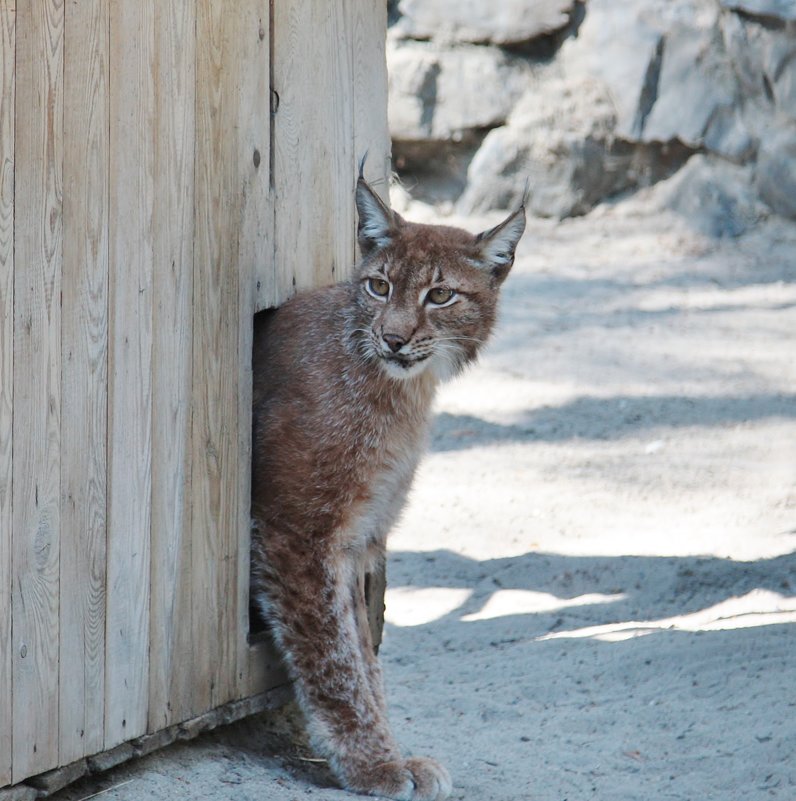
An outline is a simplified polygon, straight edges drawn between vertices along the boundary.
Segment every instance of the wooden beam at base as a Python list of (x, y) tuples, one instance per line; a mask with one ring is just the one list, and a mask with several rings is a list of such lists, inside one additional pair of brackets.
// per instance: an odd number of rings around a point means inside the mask
[(12, 787), (0, 789), (0, 801), (28, 801), (47, 796), (90, 774), (100, 774), (127, 761), (145, 756), (178, 741), (190, 740), (203, 733), (224, 725), (229, 725), (246, 717), (282, 707), (292, 696), (292, 689), (287, 683), (253, 697), (234, 701), (177, 725), (143, 736), (123, 745), (30, 778), (25, 782)]

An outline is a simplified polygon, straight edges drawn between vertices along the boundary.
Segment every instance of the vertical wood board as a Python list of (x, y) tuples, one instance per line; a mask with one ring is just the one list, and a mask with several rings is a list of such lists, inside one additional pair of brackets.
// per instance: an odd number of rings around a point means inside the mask
[(61, 357), (60, 353), (62, 240), (63, 4), (57, 0), (19, 5), (16, 22), (17, 50), (16, 61), (14, 354), (13, 562), (14, 566), (12, 639), (14, 736), (13, 741), (13, 779), (47, 769), (58, 763), (58, 704), (60, 465), (60, 407)]
[(374, 5), (364, 0), (349, 0), (352, 10), (353, 86), (354, 125), (353, 136), (353, 153), (357, 168), (360, 160), (367, 152), (366, 177), (373, 188), (385, 201), (389, 202), (389, 178), (391, 170), (391, 143), (386, 111), (388, 86), (386, 55), (387, 4), (382, 3)]
[(354, 258), (354, 225), (353, 198), (354, 184), (352, 60), (350, 8), (348, 4), (278, 3), (274, 5), (274, 26), (273, 83), (279, 97), (279, 105), (274, 124), (274, 182), (277, 205), (275, 216), (275, 262), (277, 291), (281, 302), (299, 289), (330, 284), (347, 276)]
[(116, 0), (111, 7), (110, 36), (110, 209), (109, 230), (111, 277), (109, 288), (109, 479), (106, 653), (105, 745), (107, 749), (146, 732), (148, 714), (148, 683), (151, 491), (151, 384), (153, 272), (152, 236), (154, 193), (154, 120), (156, 108), (153, 68), (155, 0)]
[(271, 181), (273, 176), (272, 103), (271, 87), (272, 47), (273, 36), (271, 14), (272, 3), (267, 0), (247, 0), (245, 21), (246, 30), (257, 30), (256, 39), (249, 32), (243, 40), (241, 85), (242, 109), (240, 136), (244, 153), (252, 153), (245, 180), (239, 254), (242, 271), (253, 283), (253, 311), (275, 306), (278, 300), (273, 257), (274, 245), (274, 195)]
[(195, 5), (177, 0), (162, 0), (156, 8), (155, 33), (156, 80), (154, 228), (152, 403), (152, 544), (151, 561), (149, 731), (156, 731), (192, 716), (191, 664), (193, 660), (192, 625), (194, 606), (192, 594), (190, 497), (191, 483), (192, 303), (193, 291), (195, 80)]
[(269, 84), (270, 56), (270, 3), (266, 0), (247, 0), (238, 3), (236, 40), (238, 44), (236, 65), (239, 71), (238, 122), (236, 126), (238, 159), (238, 179), (241, 195), (236, 252), (234, 258), (238, 273), (238, 330), (236, 375), (238, 394), (237, 423), (237, 471), (234, 480), (237, 486), (236, 531), (232, 532), (232, 553), (235, 563), (236, 617), (232, 622), (235, 631), (237, 655), (236, 698), (244, 697), (248, 691), (249, 576), (250, 572), (252, 403), (252, 368), (253, 320), (258, 298), (275, 298), (273, 259), (273, 197), (270, 190), (270, 115)]
[(0, 0), (0, 786), (10, 783), (12, 771), (12, 603), (12, 539), (13, 517), (12, 499), (13, 455), (13, 352), (14, 212), (14, 195), (15, 9), (12, 0)]
[(197, 7), (197, 55), (194, 316), (192, 476), (192, 538), (193, 604), (203, 612), (193, 617), (192, 629), (195, 648), (193, 663), (194, 709), (209, 709), (235, 696), (237, 669), (237, 581), (239, 441), (238, 434), (239, 327), (240, 321), (237, 251), (240, 234), (242, 159), (236, 129), (241, 113), (238, 18), (222, 0), (199, 0)]
[(109, 13), (108, 0), (94, 0), (66, 5), (64, 81), (64, 224), (61, 352), (62, 366), (61, 495), (60, 623), (60, 696), (59, 760), (63, 765), (104, 749), (104, 689), (105, 637), (107, 376), (108, 301), (108, 29)]

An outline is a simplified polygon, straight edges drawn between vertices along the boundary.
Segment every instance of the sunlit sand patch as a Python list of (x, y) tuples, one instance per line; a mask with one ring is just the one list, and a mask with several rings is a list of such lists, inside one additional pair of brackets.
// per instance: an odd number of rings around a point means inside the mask
[(422, 625), (435, 621), (456, 610), (469, 599), (472, 593), (471, 589), (435, 587), (431, 588), (400, 587), (387, 590), (385, 601), (385, 619), (387, 623), (402, 627)]
[(690, 614), (666, 618), (655, 621), (632, 621), (594, 626), (568, 631), (555, 632), (540, 636), (538, 640), (566, 638), (588, 638), (611, 642), (626, 640), (664, 630), (692, 631), (709, 631), (735, 629), (796, 622), (796, 598), (765, 590), (757, 589), (743, 596), (733, 597), (713, 606)]
[(563, 379), (552, 381), (533, 380), (482, 365), (479, 370), (466, 372), (452, 382), (441, 387), (435, 403), (435, 411), (480, 418), (487, 423), (509, 425), (521, 422), (531, 410), (549, 406), (561, 406), (577, 398), (578, 388), (576, 382)]
[(608, 595), (595, 593), (582, 595), (572, 598), (561, 598), (548, 593), (515, 589), (500, 590), (492, 594), (482, 609), (478, 612), (461, 617), (463, 622), (470, 622), (512, 615), (529, 614), (555, 611), (570, 607), (609, 603), (624, 599), (625, 595), (621, 593)]

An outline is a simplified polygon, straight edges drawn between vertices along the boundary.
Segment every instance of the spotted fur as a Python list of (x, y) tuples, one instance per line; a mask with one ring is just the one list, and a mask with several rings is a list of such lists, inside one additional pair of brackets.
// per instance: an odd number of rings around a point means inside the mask
[(523, 206), (497, 227), (476, 237), (458, 228), (407, 223), (383, 203), (360, 175), (356, 194), (362, 257), (352, 281), (298, 295), (255, 326), (252, 512), (254, 522), (252, 564), (253, 592), (284, 656), (315, 750), (327, 760), (343, 787), (356, 792), (416, 801), (434, 801), (448, 797), (452, 786), (447, 770), (431, 758), (403, 758), (389, 727), (381, 671), (372, 645), (364, 601), (364, 573), (384, 560), (386, 536), (402, 509), (426, 439), (432, 401), (439, 382), (457, 373), (474, 358), (493, 327), (499, 287), (507, 275), (526, 220)]

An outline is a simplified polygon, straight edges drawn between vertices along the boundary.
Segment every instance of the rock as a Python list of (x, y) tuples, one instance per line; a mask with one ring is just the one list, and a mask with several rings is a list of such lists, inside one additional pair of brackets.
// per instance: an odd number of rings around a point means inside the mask
[(722, 19), (721, 29), (724, 43), (741, 90), (741, 107), (751, 113), (746, 114), (747, 126), (765, 133), (770, 124), (773, 113), (796, 121), (796, 32), (763, 25), (753, 20), (746, 20), (734, 14), (725, 14)]
[(762, 26), (750, 23), (734, 13), (728, 13), (721, 16), (720, 25), (724, 48), (727, 53), (742, 94), (746, 98), (757, 97), (764, 93), (764, 54), (765, 44), (762, 37), (765, 32)]
[(591, 0), (577, 37), (566, 42), (562, 47), (560, 56), (565, 73), (591, 75), (603, 81), (609, 92), (616, 111), (616, 135), (632, 141), (640, 139), (651, 102), (655, 100), (663, 45), (663, 32), (643, 18), (643, 6), (632, 1), (618, 4), (612, 0)]
[(775, 212), (796, 220), (796, 127), (778, 131), (763, 141), (758, 158), (757, 171), (757, 186), (761, 197)]
[(740, 164), (752, 157), (756, 151), (757, 141), (750, 133), (746, 122), (739, 106), (721, 106), (715, 110), (702, 139), (704, 147), (711, 152), (723, 156), (733, 162)]
[(691, 227), (703, 234), (716, 238), (739, 236), (767, 216), (767, 211), (754, 190), (752, 168), (730, 164), (716, 157), (698, 154), (691, 157), (683, 168), (670, 178), (647, 190), (652, 208), (670, 209), (683, 217)]
[[(694, 148), (704, 145), (711, 121), (718, 115), (729, 116), (738, 100), (737, 86), (720, 38), (714, 28), (706, 29), (684, 25), (678, 25), (666, 33), (657, 87), (657, 92), (643, 126), (642, 141), (669, 141), (675, 138)], [(721, 143), (721, 137), (714, 137), (715, 143)]]
[(767, 63), (768, 75), (775, 106), (780, 114), (787, 117), (791, 120), (796, 121), (796, 30), (789, 32), (772, 32), (767, 36), (770, 40), (767, 50)]
[(520, 199), (527, 178), (529, 182), (528, 208), (535, 214), (546, 217), (561, 217), (584, 213), (600, 199), (626, 187), (629, 158), (612, 151), (613, 131), (617, 122), (614, 109), (601, 82), (587, 80), (575, 82), (542, 78), (519, 102), (507, 125), (490, 132), (470, 164), (467, 188), (457, 207), (463, 213), (479, 212), (494, 208), (509, 208)]
[(772, 17), (779, 19), (791, 21), (796, 19), (796, 3), (792, 0), (720, 0), (722, 7), (736, 11), (742, 11), (746, 13), (759, 16)]
[(701, 0), (684, 0), (675, 3), (656, 0), (633, 0), (620, 4), (610, 0), (591, 0), (577, 37), (566, 42), (560, 55), (568, 73), (586, 73), (602, 80), (608, 89), (617, 113), (616, 135), (631, 142), (660, 143), (678, 140), (692, 148), (704, 147), (739, 162), (754, 153), (756, 144), (737, 108), (740, 93), (719, 28), (719, 19), (715, 4)]
[(420, 142), (425, 141), (461, 141), (471, 132), (490, 128), (503, 124), (526, 84), (529, 67), (519, 59), (508, 56), (498, 49), (471, 45), (439, 50), (429, 43), (391, 41), (388, 49), (390, 130), (394, 141)]
[(401, 17), (394, 27), (395, 34), (408, 38), (417, 39), (437, 39), (478, 44), (491, 43), (500, 45), (519, 44), (560, 30), (568, 24), (576, 4), (573, 0), (502, 0), (498, 3), (490, 3), (483, 0), (401, 0), (397, 7)]

